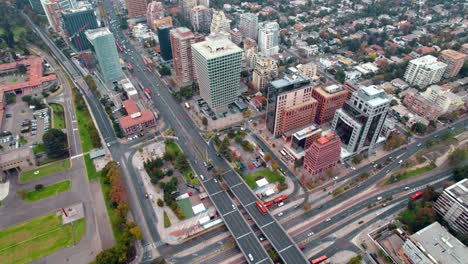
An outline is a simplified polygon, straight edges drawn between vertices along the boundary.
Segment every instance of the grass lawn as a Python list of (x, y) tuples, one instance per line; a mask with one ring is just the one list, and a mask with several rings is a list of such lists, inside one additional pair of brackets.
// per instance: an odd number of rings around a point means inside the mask
[(281, 175), (277, 173), (265, 168), (243, 177), (251, 189), (254, 189), (258, 187), (255, 181), (261, 178), (266, 178), (269, 183), (278, 182), (283, 183), (285, 182), (285, 178)]
[(45, 152), (45, 147), (43, 143), (40, 143), (38, 144), (32, 148), (34, 154), (37, 154)]
[(70, 180), (66, 180), (47, 186), (43, 187), (43, 189), (36, 191), (38, 190), (31, 191), (27, 193), (26, 194), (25, 200), (32, 202), (47, 198), (54, 195), (64, 192), (70, 189), (71, 185), (71, 181)]
[[(191, 166), (190, 168), (184, 171), (181, 171), (182, 174), (185, 180), (188, 184), (197, 185), (199, 185), (199, 181), (192, 169)], [(179, 148), (179, 147), (175, 142), (171, 142), (168, 144), (166, 143), (165, 145), (166, 149), (170, 149), (177, 155), (183, 151)], [(191, 174), (192, 176), (194, 178), (191, 178)]]
[(101, 185), (101, 187), (103, 194), (108, 215), (110, 220), (113, 232), (113, 235), (116, 241), (122, 236), (122, 230), (118, 228), (118, 222), (119, 218), (116, 213), (115, 209), (113, 208), (110, 200), (108, 195), (111, 189), (111, 187), (109, 184), (105, 184), (105, 180), (104, 176), (99, 178)]
[(171, 222), (168, 215), (166, 211), (164, 211), (164, 227), (167, 228), (171, 226)]
[(55, 163), (32, 170), (21, 173), (20, 178), (20, 182), (24, 182), (36, 179), (55, 173), (63, 171), (70, 168), (71, 164), (69, 159), (66, 159)]
[(81, 239), (85, 232), (85, 220), (81, 219), (74, 223), (73, 230), (71, 225), (62, 226), (61, 222), (61, 218), (56, 216), (54, 212), (45, 215), (6, 229), (0, 231), (0, 263), (8, 264), (19, 263), (27, 263), (52, 253), (66, 247), (73, 246), (74, 242), (73, 236), (77, 244)]
[(412, 170), (409, 170), (401, 174), (394, 175), (388, 179), (387, 180), (384, 185), (389, 185), (402, 180), (413, 177), (420, 174), (427, 172), (437, 167), (433, 164), (430, 165), (427, 165), (427, 166)]
[(64, 112), (63, 106), (59, 104), (51, 103), (50, 106), (52, 108), (53, 112), (53, 127), (60, 130), (65, 129), (66, 125), (65, 121)]
[(184, 215), (185, 219), (191, 218), (193, 215), (192, 205), (191, 204), (188, 198), (187, 198), (185, 199), (184, 199), (177, 201), (176, 202), (178, 206), (182, 211)]
[(101, 176), (101, 171), (99, 171), (97, 172), (94, 165), (92, 160), (90, 159), (90, 155), (89, 153), (84, 155), (84, 160), (88, 177), (89, 180), (92, 180), (97, 178)]
[[(75, 107), (76, 120), (77, 120), (81, 143), (83, 152), (87, 152), (93, 149), (93, 147), (89, 133), (88, 133), (90, 129), (95, 129), (95, 126), (88, 109), (87, 107), (80, 108), (76, 107), (76, 100), (74, 105)], [(79, 97), (83, 96), (76, 90), (78, 89), (73, 89), (73, 96), (75, 97)]]

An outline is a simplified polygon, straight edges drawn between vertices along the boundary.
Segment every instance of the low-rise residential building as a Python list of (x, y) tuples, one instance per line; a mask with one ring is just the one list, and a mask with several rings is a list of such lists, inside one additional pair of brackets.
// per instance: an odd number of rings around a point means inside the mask
[(303, 75), (313, 80), (317, 79), (317, 65), (311, 62), (310, 63), (304, 64), (298, 64), (296, 67), (299, 72)]
[(464, 234), (468, 234), (468, 179), (464, 179), (445, 189), (433, 205), (433, 207), (438, 214), (441, 215), (451, 228), (457, 232)]
[(127, 136), (132, 134), (141, 133), (145, 130), (156, 126), (156, 122), (155, 117), (152, 111), (148, 109), (140, 110), (135, 102), (131, 99), (122, 102), (124, 110), (126, 111), (127, 115), (119, 118), (119, 123), (124, 135)]
[(304, 159), (304, 167), (312, 176), (324, 173), (336, 166), (336, 165), (340, 159), (341, 145), (340, 138), (333, 133), (330, 132), (314, 141), (310, 147), (306, 151)]
[(426, 91), (421, 93), (422, 96), (433, 104), (441, 108), (443, 113), (451, 112), (460, 108), (464, 106), (464, 102), (462, 98), (456, 94), (455, 94), (448, 89), (437, 85), (432, 85), (426, 89)]
[(425, 118), (429, 120), (436, 120), (443, 112), (442, 108), (441, 108), (421, 95), (415, 88), (410, 88), (407, 92), (404, 98), (403, 103), (411, 112)]
[(408, 237), (404, 243), (400, 252), (401, 257), (404, 259), (405, 263), (411, 264), (415, 263), (422, 264), (447, 263), (454, 264), (460, 264), (465, 263), (468, 258), (468, 251), (467, 247), (451, 234), (441, 225), (437, 222), (435, 222), (428, 226)]

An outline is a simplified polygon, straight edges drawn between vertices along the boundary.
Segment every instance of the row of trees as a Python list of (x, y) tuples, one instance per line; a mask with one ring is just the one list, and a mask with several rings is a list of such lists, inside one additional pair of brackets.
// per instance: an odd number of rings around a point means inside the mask
[(102, 173), (103, 181), (105, 185), (110, 185), (110, 190), (104, 194), (111, 202), (112, 210), (115, 210), (116, 220), (112, 222), (113, 230), (118, 230), (119, 236), (116, 236), (116, 245), (99, 253), (96, 258), (96, 264), (114, 264), (127, 263), (135, 257), (135, 250), (134, 243), (142, 238), (142, 234), (140, 228), (133, 222), (127, 219), (127, 215), (129, 210), (128, 198), (118, 165), (113, 161), (111, 161), (103, 168)]
[(408, 208), (401, 212), (399, 216), (399, 220), (404, 224), (409, 231), (413, 233), (418, 231), (436, 221), (437, 214), (432, 207), (432, 203), (437, 200), (440, 194), (435, 191), (432, 186), (427, 186), (423, 193), (422, 199), (420, 201), (410, 200), (408, 203)]
[[(100, 148), (102, 145), (100, 137), (98, 132), (93, 122), (88, 122), (90, 123), (85, 124), (89, 136), (91, 141), (92, 146), (95, 148)], [(89, 116), (89, 112), (86, 104), (77, 87), (73, 88), (73, 97), (75, 106), (78, 111), (85, 112)]]
[(386, 141), (384, 146), (384, 150), (389, 151), (393, 150), (407, 143), (408, 142), (405, 136), (401, 134), (397, 133), (391, 133)]

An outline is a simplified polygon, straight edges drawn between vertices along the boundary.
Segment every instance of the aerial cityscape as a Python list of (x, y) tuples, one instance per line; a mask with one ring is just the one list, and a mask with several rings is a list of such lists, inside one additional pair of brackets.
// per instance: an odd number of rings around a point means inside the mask
[(468, 264), (468, 2), (460, 0), (345, 0), (243, 1), (233, 0), (1, 0), (0, 13), (0, 263), (75, 264), (175, 263), (224, 264), (261, 263), (307, 264)]

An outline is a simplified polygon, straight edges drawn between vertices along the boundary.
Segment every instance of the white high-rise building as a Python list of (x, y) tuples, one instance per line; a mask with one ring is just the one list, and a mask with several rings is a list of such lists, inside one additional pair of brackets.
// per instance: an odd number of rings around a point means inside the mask
[(256, 14), (252, 13), (244, 13), (240, 15), (239, 29), (242, 33), (244, 37), (248, 37), (254, 40), (257, 40), (258, 28), (258, 17)]
[(405, 73), (404, 78), (409, 84), (417, 86), (421, 88), (427, 87), (428, 85), (436, 83), (440, 81), (448, 65), (444, 63), (437, 60), (437, 58), (431, 55), (427, 55), (425, 56), (411, 60), (408, 65)]
[(226, 111), (229, 104), (234, 103), (237, 98), (240, 94), (240, 70), (242, 54), (242, 50), (227, 38), (223, 36), (215, 35), (209, 35), (204, 42), (196, 43), (192, 45), (192, 54), (194, 61), (194, 66), (200, 89), (200, 95), (214, 111), (219, 112)]
[(335, 114), (332, 124), (332, 130), (341, 138), (342, 144), (342, 156), (349, 156), (355, 153), (359, 153), (363, 150), (367, 149), (371, 152), (377, 142), (386, 118), (389, 106), (391, 101), (384, 91), (374, 86), (368, 86), (360, 89), (352, 94), (351, 99), (344, 104), (342, 108), (338, 109)]
[(271, 56), (279, 53), (279, 32), (280, 28), (278, 22), (268, 22), (259, 24), (258, 41), (258, 49), (260, 54), (264, 56)]

